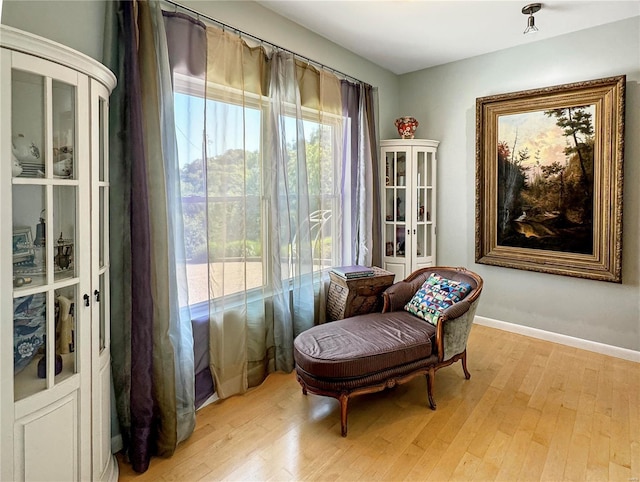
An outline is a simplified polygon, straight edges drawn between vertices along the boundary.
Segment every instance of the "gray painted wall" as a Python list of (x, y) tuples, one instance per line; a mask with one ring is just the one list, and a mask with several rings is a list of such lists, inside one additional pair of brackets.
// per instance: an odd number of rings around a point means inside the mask
[[(478, 315), (640, 351), (640, 142), (640, 32), (640, 18), (631, 19), (398, 77), (375, 65), (252, 2), (225, 1), (217, 2), (185, 1), (184, 4), (240, 29), (320, 62), (378, 87), (380, 103), (380, 138), (398, 137), (392, 120), (401, 115), (413, 115), (421, 122), (415, 136), (440, 140), (438, 183), (439, 191), (438, 264), (467, 266), (481, 274), (486, 283)], [(474, 264), (475, 149), (475, 99), (482, 96), (602, 77), (627, 74), (627, 92), (623, 256), (623, 281), (622, 285)], [(72, 47), (98, 60), (102, 60), (102, 33), (104, 18), (104, 1), (31, 1), (3, 0), (2, 23), (35, 33)]]
[[(485, 279), (485, 287), (477, 315), (630, 349), (640, 350), (640, 135), (640, 16), (630, 19), (405, 75), (400, 79), (401, 105), (406, 113), (413, 115), (420, 121), (420, 136), (440, 140), (438, 155), (438, 264), (470, 267)], [(605, 77), (627, 74), (626, 99), (623, 235), (623, 284), (617, 284), (475, 264), (475, 101), (477, 97)]]
[(105, 0), (85, 0), (81, 1), (59, 0), (55, 1), (39, 0), (3, 0), (1, 23), (50, 39), (70, 47), (97, 60), (102, 61), (104, 19), (105, 11)]

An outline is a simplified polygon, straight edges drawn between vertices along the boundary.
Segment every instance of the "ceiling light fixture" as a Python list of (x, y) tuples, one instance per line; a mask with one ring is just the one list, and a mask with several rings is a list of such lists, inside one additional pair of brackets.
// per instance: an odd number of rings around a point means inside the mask
[(527, 23), (527, 27), (523, 33), (525, 34), (534, 33), (538, 31), (538, 29), (535, 25), (535, 20), (533, 14), (539, 11), (542, 7), (542, 3), (533, 3), (523, 7), (522, 12), (523, 14), (528, 15)]

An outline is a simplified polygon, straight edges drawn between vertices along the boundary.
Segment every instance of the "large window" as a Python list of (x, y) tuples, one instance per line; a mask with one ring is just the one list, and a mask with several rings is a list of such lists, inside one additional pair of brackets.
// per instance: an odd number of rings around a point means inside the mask
[[(214, 298), (224, 297), (243, 291), (269, 287), (267, 263), (278, 257), (269, 256), (273, 249), (269, 244), (271, 225), (268, 206), (270, 193), (269, 156), (264, 141), (266, 110), (259, 99), (230, 102), (226, 91), (223, 101), (214, 97), (206, 100), (187, 91), (175, 94), (175, 112), (183, 205), (189, 298), (192, 305)], [(335, 262), (334, 246), (336, 189), (335, 182), (339, 162), (333, 148), (337, 129), (335, 122), (318, 122), (318, 111), (307, 111), (301, 132), (297, 128), (294, 116), (281, 118), (282, 134), (281, 144), (287, 147), (289, 178), (296, 179), (298, 148), (304, 140), (308, 189), (309, 215), (303, 224), (291, 223), (298, 230), (306, 229), (311, 238), (314, 272), (327, 268)], [(293, 242), (280, 248), (283, 279), (293, 275), (287, 259), (295, 258), (297, 232), (292, 232)], [(288, 202), (291, 212), (297, 212), (296, 186), (291, 186)], [(201, 114), (206, 108), (206, 126)]]

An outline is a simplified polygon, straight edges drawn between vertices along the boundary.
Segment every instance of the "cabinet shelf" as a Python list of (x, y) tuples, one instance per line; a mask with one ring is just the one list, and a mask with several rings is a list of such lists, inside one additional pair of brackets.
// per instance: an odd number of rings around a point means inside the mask
[(22, 287), (15, 287), (13, 291), (13, 298), (17, 298), (27, 296), (47, 290), (59, 290), (74, 285), (79, 284), (80, 280), (78, 277), (74, 277), (72, 274), (68, 276), (56, 278), (54, 282), (49, 284), (45, 283), (45, 275), (28, 275), (32, 277), (32, 282), (27, 285), (23, 285)]
[(50, 186), (77, 186), (80, 184), (78, 180), (65, 178), (46, 178), (12, 177), (12, 184), (16, 186)]
[[(19, 373), (14, 377), (14, 390), (16, 401), (20, 401), (41, 391), (46, 389), (46, 379), (38, 378), (38, 365), (44, 354), (37, 356)], [(62, 371), (55, 376), (54, 382), (56, 386), (66, 380), (74, 374), (75, 357), (75, 353), (61, 354), (62, 362)]]

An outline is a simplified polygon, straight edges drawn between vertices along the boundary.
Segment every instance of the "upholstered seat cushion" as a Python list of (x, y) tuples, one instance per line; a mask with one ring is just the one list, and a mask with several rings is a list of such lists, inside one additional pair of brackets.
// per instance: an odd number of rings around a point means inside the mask
[(296, 364), (304, 371), (320, 378), (344, 379), (362, 377), (429, 357), (433, 351), (432, 339), (435, 334), (436, 327), (404, 311), (382, 314), (361, 315), (313, 327), (297, 336), (294, 343), (294, 356)]

